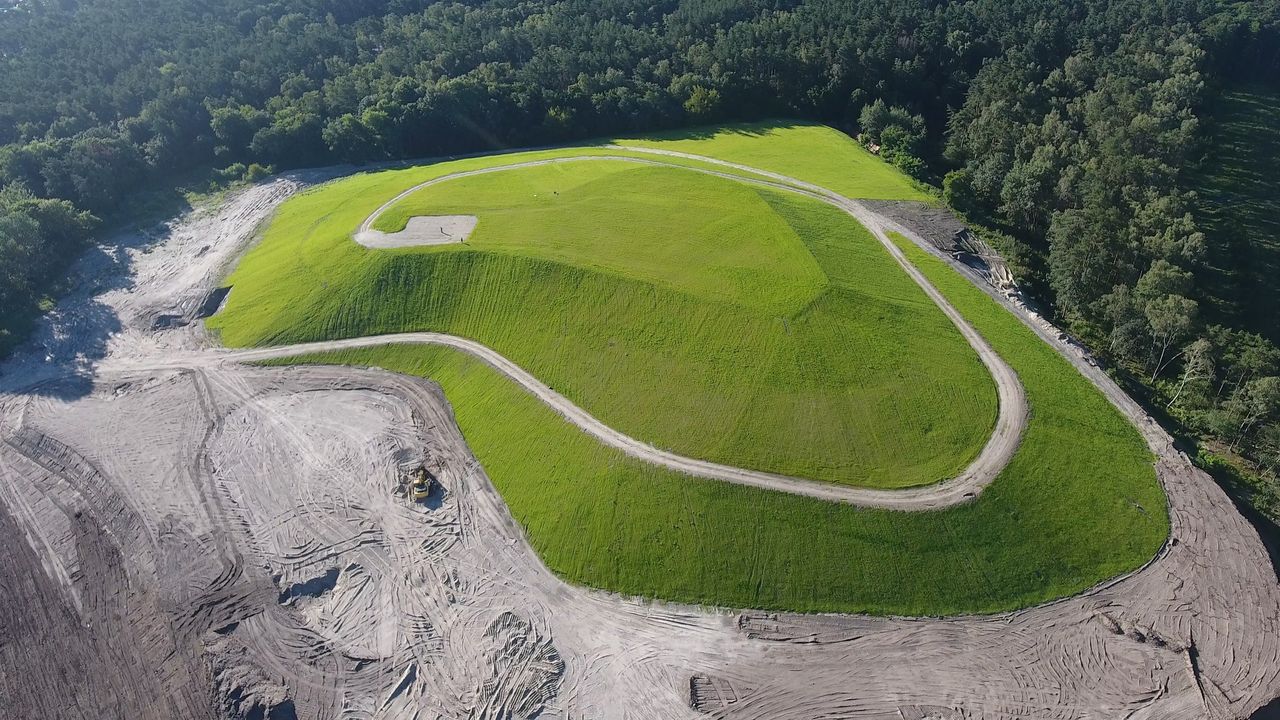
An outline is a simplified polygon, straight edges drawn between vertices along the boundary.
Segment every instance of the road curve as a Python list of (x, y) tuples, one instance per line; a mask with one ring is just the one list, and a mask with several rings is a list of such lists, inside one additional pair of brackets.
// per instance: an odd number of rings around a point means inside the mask
[(497, 369), (562, 415), (565, 419), (607, 445), (635, 457), (685, 474), (859, 506), (909, 511), (939, 509), (971, 500), (990, 484), (1011, 459), (1025, 430), (1028, 414), (1025, 393), (1014, 371), (888, 238), (884, 230), (885, 221), (862, 204), (817, 185), (744, 165), (671, 151), (605, 145), (604, 150), (623, 150), (695, 160), (754, 174), (756, 178), (656, 160), (611, 154), (586, 155), (519, 162), (449, 174), (409, 187), (379, 207), (365, 219), (355, 235), (378, 232), (371, 227), (381, 214), (408, 196), (428, 186), (468, 176), (554, 163), (590, 160), (615, 160), (679, 168), (811, 197), (848, 213), (871, 231), (900, 266), (939, 307), (975, 351), (996, 382), (999, 412), (993, 433), (976, 459), (957, 476), (926, 486), (898, 489), (879, 489), (849, 486), (747, 469), (686, 457), (653, 447), (608, 426), (498, 352), (474, 340), (446, 334), (426, 332), (383, 335), (218, 353), (203, 357), (220, 361), (250, 362), (341, 350), (399, 344), (431, 344), (451, 347), (469, 353)]

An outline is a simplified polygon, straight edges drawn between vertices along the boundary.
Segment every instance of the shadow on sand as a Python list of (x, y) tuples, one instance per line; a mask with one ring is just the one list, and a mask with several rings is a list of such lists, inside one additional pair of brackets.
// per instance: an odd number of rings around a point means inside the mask
[[(68, 272), (70, 292), (59, 300), (56, 306), (33, 323), (30, 335), (0, 366), (0, 390), (23, 392), (73, 401), (91, 391), (94, 364), (106, 356), (110, 338), (125, 328), (117, 310), (102, 299), (106, 293), (131, 291), (135, 284), (134, 255), (148, 251), (169, 237), (173, 223), (162, 222), (145, 229), (120, 231), (85, 251)], [(177, 208), (175, 217), (184, 211)]]

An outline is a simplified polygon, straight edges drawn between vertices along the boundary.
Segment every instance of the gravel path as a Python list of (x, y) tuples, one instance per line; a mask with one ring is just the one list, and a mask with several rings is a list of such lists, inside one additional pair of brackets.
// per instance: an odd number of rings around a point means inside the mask
[(360, 229), (353, 237), (359, 244), (372, 249), (383, 249), (463, 243), (474, 229), (478, 220), (474, 215), (442, 215), (426, 217), (417, 216), (409, 218), (404, 228), (397, 232), (389, 233), (373, 229)]

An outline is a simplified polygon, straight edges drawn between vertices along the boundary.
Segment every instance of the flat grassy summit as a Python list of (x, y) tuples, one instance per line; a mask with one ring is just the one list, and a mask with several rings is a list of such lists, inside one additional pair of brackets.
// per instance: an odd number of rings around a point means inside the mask
[(384, 212), (373, 227), (390, 233), (402, 230), (410, 217), (464, 213), (478, 215), (482, 221), (467, 240), (467, 249), (546, 260), (635, 280), (707, 299), (744, 306), (764, 314), (795, 315), (827, 288), (827, 278), (793, 226), (769, 204), (777, 195), (762, 193), (750, 186), (707, 175), (616, 160), (583, 158), (569, 163), (546, 164), (460, 178), (424, 189)]
[(621, 146), (690, 153), (795, 177), (852, 198), (872, 200), (904, 200), (927, 201), (933, 199), (907, 176), (870, 153), (845, 133), (824, 125), (787, 121), (763, 121), (697, 129), (689, 129), (615, 140)]

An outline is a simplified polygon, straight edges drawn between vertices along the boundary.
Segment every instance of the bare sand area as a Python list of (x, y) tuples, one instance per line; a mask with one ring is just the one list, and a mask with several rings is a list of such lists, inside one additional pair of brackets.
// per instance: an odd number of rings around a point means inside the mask
[(363, 227), (353, 236), (360, 245), (374, 249), (387, 249), (420, 246), (427, 246), (463, 243), (476, 227), (478, 221), (476, 217), (471, 215), (439, 215), (437, 216), (417, 216), (409, 218), (404, 229), (394, 233), (390, 233)]
[[(1073, 598), (1002, 616), (925, 619), (790, 615), (645, 602), (563, 584), (541, 564), (457, 430), (448, 404), (434, 383), (377, 371), (335, 367), (261, 368), (214, 361), (199, 322), (156, 323), (157, 316), (186, 317), (216, 289), (222, 266), (241, 251), (278, 202), (321, 173), (260, 185), (173, 224), (157, 237), (125, 241), (119, 254), (87, 258), (79, 270), (86, 292), (62, 303), (30, 346), (0, 370), (0, 525), (0, 694), (8, 716), (74, 718), (866, 718), (903, 720), (981, 718), (1244, 718), (1280, 696), (1280, 584), (1262, 541), (1218, 486), (1175, 448), (1166, 434), (1072, 346), (1000, 292), (992, 291), (1086, 373), (1138, 425), (1157, 456), (1157, 472), (1169, 495), (1173, 535), (1147, 567)], [(425, 464), (439, 482), (427, 499), (415, 502), (400, 484), (406, 473)]]

